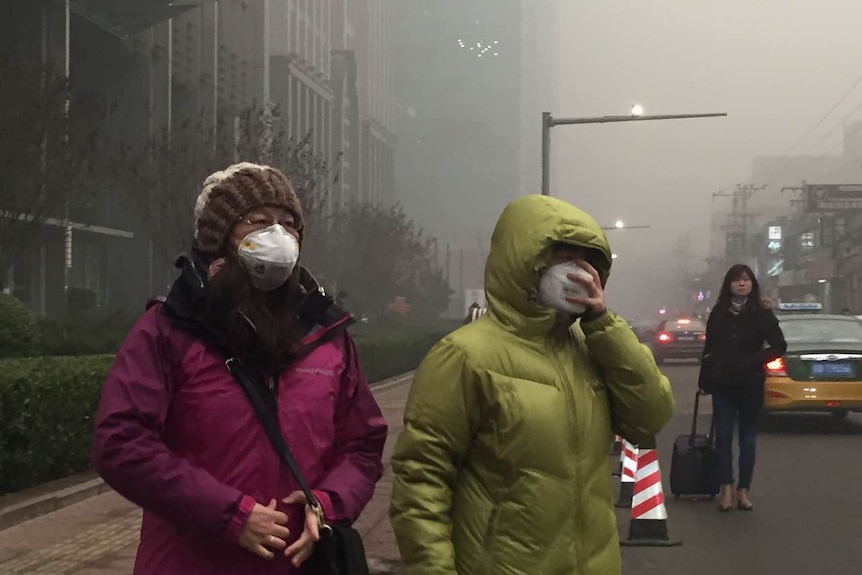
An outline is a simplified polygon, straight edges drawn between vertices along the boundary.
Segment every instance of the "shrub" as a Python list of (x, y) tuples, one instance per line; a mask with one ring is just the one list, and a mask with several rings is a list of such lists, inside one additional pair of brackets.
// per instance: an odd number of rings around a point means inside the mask
[(380, 381), (415, 369), (429, 350), (439, 339), (443, 337), (444, 333), (416, 333), (409, 335), (400, 336), (396, 334), (386, 337), (377, 337), (357, 335), (355, 341), (360, 362), (367, 379), (371, 382)]
[(0, 493), (15, 491), (82, 471), (88, 468), (94, 416), (102, 384), (113, 356), (91, 356), (87, 357), (49, 357), (5, 360), (0, 363)]
[(39, 334), (34, 317), (26, 305), (13, 296), (0, 293), (0, 357), (24, 357), (36, 354), (39, 343)]
[(52, 356), (73, 356), (111, 354), (116, 352), (128, 332), (134, 324), (135, 319), (121, 313), (102, 313), (92, 312), (78, 313), (65, 318), (45, 318), (40, 320), (38, 325), (41, 332), (41, 355)]
[[(16, 491), (88, 470), (94, 418), (102, 386), (113, 358), (110, 354), (93, 356), (24, 358), (0, 360), (0, 494)], [(409, 335), (395, 333), (385, 337), (366, 335), (356, 337), (357, 350), (369, 382), (379, 381), (415, 369), (425, 354), (444, 333), (413, 332)]]

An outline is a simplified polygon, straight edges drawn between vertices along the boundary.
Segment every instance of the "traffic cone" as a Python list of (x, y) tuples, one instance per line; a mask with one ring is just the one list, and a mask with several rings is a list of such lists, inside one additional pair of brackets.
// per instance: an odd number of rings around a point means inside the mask
[(638, 448), (627, 441), (623, 439), (622, 458), (622, 471), (621, 475), (619, 497), (615, 506), (621, 508), (631, 508), (636, 476), (638, 452)]
[(616, 461), (616, 466), (611, 473), (612, 477), (621, 477), (625, 455), (624, 450), (621, 449), (617, 463)]
[(615, 435), (611, 448), (610, 455), (620, 455), (622, 450), (622, 442), (623, 440), (621, 436)]
[(616, 468), (611, 472), (612, 477), (618, 477), (621, 475), (623, 458), (622, 442), (623, 440), (621, 436), (615, 434), (610, 453), (611, 456), (618, 455), (620, 459), (618, 464)]
[(637, 457), (637, 469), (632, 500), (631, 517), (629, 528), (628, 539), (619, 543), (625, 546), (640, 546), (663, 547), (677, 546), (682, 544), (682, 540), (670, 540), (667, 524), (667, 513), (664, 503), (664, 498), (658, 458), (654, 437), (647, 447), (639, 445)]

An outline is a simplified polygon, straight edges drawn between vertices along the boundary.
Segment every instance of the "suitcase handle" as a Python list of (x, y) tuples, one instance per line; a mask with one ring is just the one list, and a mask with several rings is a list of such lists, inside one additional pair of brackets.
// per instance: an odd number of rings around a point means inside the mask
[[(701, 395), (698, 389), (695, 397), (694, 410), (692, 419), (691, 432), (689, 439), (690, 444), (693, 444), (697, 433), (697, 420)], [(710, 423), (710, 430), (707, 436), (709, 439), (713, 438), (715, 425), (714, 410), (713, 411)]]

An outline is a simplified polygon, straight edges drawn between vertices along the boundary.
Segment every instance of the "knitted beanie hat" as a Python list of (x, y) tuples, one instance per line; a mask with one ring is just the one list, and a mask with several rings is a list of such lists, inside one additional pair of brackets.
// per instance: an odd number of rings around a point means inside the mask
[(253, 209), (265, 205), (281, 206), (291, 212), (296, 219), (296, 228), (302, 237), (302, 211), (300, 202), (292, 186), (283, 173), (273, 167), (244, 162), (233, 165), (206, 178), (194, 208), (195, 226), (195, 248), (202, 253), (220, 257), (225, 242), (238, 219)]

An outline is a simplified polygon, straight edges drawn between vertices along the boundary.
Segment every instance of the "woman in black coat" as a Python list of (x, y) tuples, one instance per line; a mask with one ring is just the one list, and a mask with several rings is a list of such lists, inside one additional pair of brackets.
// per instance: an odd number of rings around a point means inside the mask
[(715, 423), (715, 444), (717, 465), (721, 487), (720, 511), (729, 511), (733, 504), (733, 465), (732, 446), (735, 422), (739, 422), (739, 476), (736, 493), (737, 508), (750, 511), (753, 507), (748, 495), (755, 463), (757, 424), (764, 400), (765, 364), (784, 355), (787, 346), (775, 315), (761, 300), (759, 286), (752, 270), (747, 265), (737, 264), (730, 268), (724, 279), (717, 302), (708, 319), (703, 360), (699, 380), (700, 393), (712, 394)]

